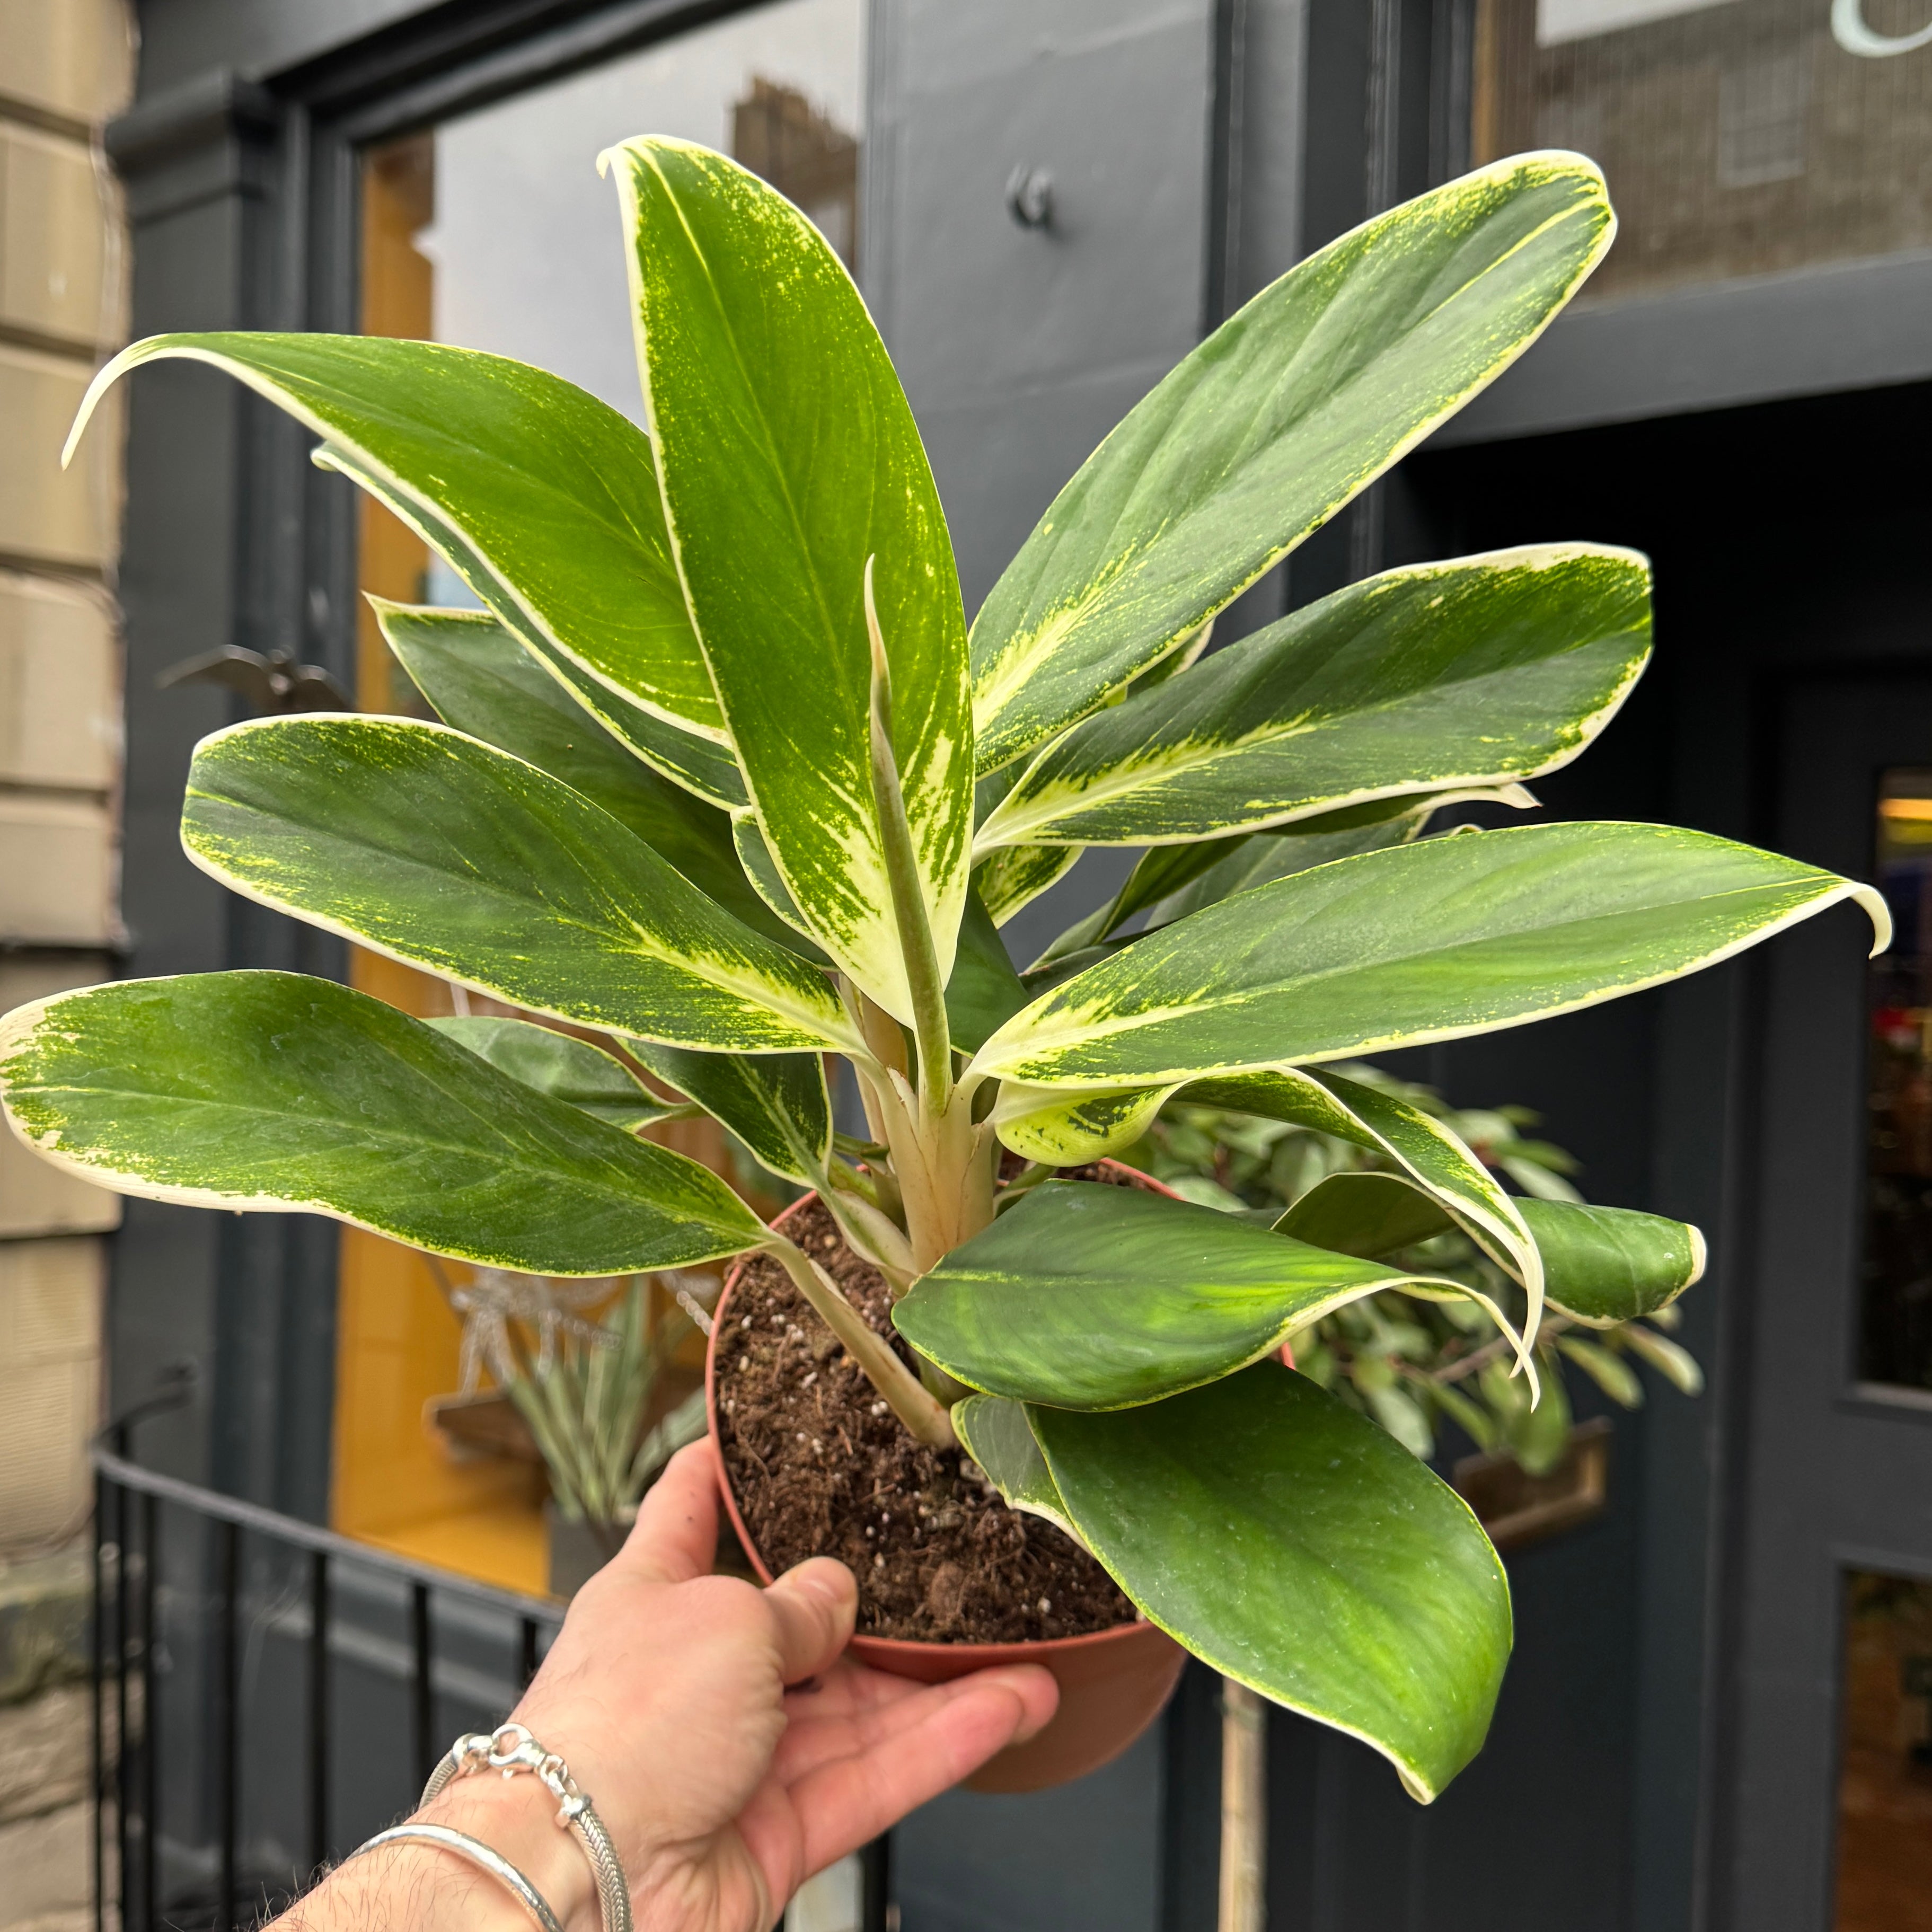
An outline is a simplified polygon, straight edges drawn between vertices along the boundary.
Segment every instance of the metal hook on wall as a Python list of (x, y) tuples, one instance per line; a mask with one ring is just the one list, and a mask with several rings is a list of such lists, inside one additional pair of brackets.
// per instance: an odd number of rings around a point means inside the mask
[(1022, 163), (1016, 166), (1009, 177), (1005, 191), (1006, 207), (1015, 223), (1025, 230), (1042, 230), (1052, 226), (1053, 212), (1053, 181), (1049, 172)]

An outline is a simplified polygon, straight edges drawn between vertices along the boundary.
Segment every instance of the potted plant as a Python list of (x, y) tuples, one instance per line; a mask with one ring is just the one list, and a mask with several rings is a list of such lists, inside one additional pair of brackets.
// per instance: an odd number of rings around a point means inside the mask
[[(1644, 1390), (1633, 1364), (1648, 1366), (1686, 1395), (1702, 1390), (1702, 1370), (1670, 1334), (1680, 1324), (1674, 1304), (1649, 1309), (1642, 1319), (1551, 1314), (1541, 1323), (1535, 1345), (1542, 1400), (1532, 1406), (1523, 1378), (1514, 1375), (1509, 1344), (1475, 1302), (1422, 1297), (1391, 1288), (1323, 1316), (1292, 1337), (1293, 1360), (1303, 1373), (1373, 1418), (1420, 1458), (1433, 1459), (1442, 1422), (1454, 1423), (1487, 1459), (1512, 1462), (1534, 1480), (1551, 1476), (1571, 1450), (1572, 1417), (1565, 1374), (1582, 1374), (1621, 1408), (1640, 1407)], [(1354, 1184), (1328, 1186), (1334, 1177), (1401, 1173), (1386, 1154), (1307, 1126), (1171, 1102), (1124, 1159), (1168, 1184), (1182, 1198), (1293, 1231), (1332, 1200), (1349, 1200)], [(1432, 1090), (1362, 1065), (1336, 1069), (1437, 1120), (1484, 1163), (1536, 1198), (1580, 1205), (1582, 1199), (1568, 1178), (1579, 1165), (1564, 1149), (1523, 1133), (1538, 1118), (1525, 1107), (1455, 1109)], [(1521, 1287), (1467, 1234), (1447, 1221), (1385, 1231), (1409, 1238), (1394, 1253), (1420, 1274), (1463, 1280), (1521, 1317)]]
[(586, 1319), (571, 1304), (568, 1290), (543, 1278), (480, 1268), (472, 1282), (445, 1290), (463, 1320), (464, 1387), (456, 1403), (472, 1397), (485, 1367), (542, 1461), (548, 1480), (548, 1583), (552, 1594), (567, 1598), (616, 1552), (635, 1518), (641, 1496), (676, 1450), (704, 1433), (706, 1411), (702, 1388), (679, 1388), (674, 1359), (705, 1313), (700, 1304), (660, 1316), (643, 1280), (620, 1285), (614, 1300), (608, 1282), (588, 1284), (590, 1300), (612, 1302), (600, 1323)]
[[(612, 1058), (598, 1084), (521, 1079), (433, 1028), (333, 982), (276, 972), (218, 973), (80, 990), (20, 1010), (0, 1030), (9, 1116), (47, 1157), (123, 1190), (209, 1206), (330, 1214), (444, 1254), (548, 1276), (625, 1274), (747, 1256), (712, 1337), (714, 1414), (740, 1515), (861, 1559), (861, 1640), (905, 1670), (944, 1676), (1023, 1645), (1062, 1676), (1060, 1715), (992, 1781), (1044, 1782), (1122, 1747), (1187, 1648), (1265, 1696), (1368, 1740), (1426, 1801), (1480, 1748), (1510, 1641), (1503, 1570), (1462, 1501), (1367, 1418), (1275, 1360), (1283, 1339), (1329, 1311), (1397, 1283), (1484, 1307), (1532, 1388), (1545, 1304), (1595, 1320), (1666, 1305), (1702, 1264), (1695, 1232), (1651, 1216), (1515, 1199), (1442, 1122), (1332, 1066), (1384, 1046), (1526, 1023), (1696, 970), (1850, 896), (1884, 922), (1870, 889), (1756, 849), (1656, 824), (1560, 824), (1422, 837), (1432, 811), (1467, 795), (1522, 802), (1522, 782), (1577, 756), (1613, 715), (1649, 656), (1648, 576), (1636, 555), (1570, 542), (1382, 572), (1204, 657), (1214, 615), (1522, 352), (1601, 257), (1614, 226), (1599, 171), (1561, 152), (1498, 162), (1378, 217), (1310, 256), (1219, 328), (1130, 413), (1059, 495), (968, 628), (938, 492), (892, 364), (845, 268), (798, 210), (721, 155), (653, 136), (607, 154), (623, 206), (648, 430), (542, 370), (433, 343), (295, 335), (162, 336), (115, 358), (92, 394), (145, 362), (182, 356), (227, 369), (318, 434), (317, 454), (421, 530), (488, 608), (472, 615), (381, 608), (388, 638), (447, 723), (340, 715), (253, 720), (204, 740), (188, 778), (182, 837), (196, 862), (244, 895), (522, 1008), (607, 1033), (813, 1198), (768, 1228), (713, 1175), (596, 1114), (628, 1072)], [(1126, 1184), (1096, 1166), (1175, 1096), (1314, 1126), (1389, 1156), (1309, 1239)], [(1093, 843), (1149, 847), (1124, 890), (1028, 982), (1010, 966), (997, 927)], [(1522, 1286), (1522, 1323), (1469, 1283), (1368, 1258), (1402, 1216), (1453, 1222)], [(824, 1056), (850, 1067), (870, 1124), (862, 1142), (834, 1133)], [(926, 1586), (894, 1624), (877, 1607), (902, 1566)], [(1011, 1588), (1037, 1562), (1066, 1580), (1072, 1603)], [(1179, 916), (1131, 937), (1136, 915), (1179, 901)], [(742, 1454), (756, 1426), (782, 1465)]]

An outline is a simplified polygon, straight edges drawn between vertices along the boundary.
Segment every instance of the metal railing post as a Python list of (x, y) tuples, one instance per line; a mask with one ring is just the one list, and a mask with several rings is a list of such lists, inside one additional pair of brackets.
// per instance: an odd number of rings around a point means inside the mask
[[(155, 1932), (164, 1923), (159, 1851), (158, 1607), (164, 1504), (207, 1523), (217, 1537), (213, 1566), (218, 1592), (212, 1632), (212, 1712), (220, 1868), (212, 1924), (235, 1932), (241, 1886), (242, 1690), (240, 1672), (243, 1532), (308, 1557), (307, 1838), (312, 1864), (319, 1868), (329, 1856), (332, 1680), (329, 1655), (338, 1561), (404, 1586), (408, 1605), (410, 1744), (424, 1778), (437, 1754), (434, 1592), (506, 1618), (514, 1625), (519, 1682), (502, 1685), (511, 1700), (536, 1669), (543, 1630), (561, 1624), (562, 1605), (491, 1586), (136, 1465), (116, 1450), (98, 1444), (93, 1454), (96, 1483), (95, 1620), (93, 1643), (96, 1792), (114, 1793), (117, 1866), (110, 1878), (107, 1842), (96, 1804), (97, 1932), (116, 1922), (106, 1897), (110, 1883), (118, 1892), (122, 1932)], [(107, 1764), (109, 1731), (115, 1732), (114, 1764)]]
[(108, 1479), (97, 1470), (94, 1476), (90, 1637), (91, 1729), (89, 1759), (92, 1838), (93, 1922), (95, 1932), (105, 1932), (106, 1862), (103, 1811), (106, 1793), (104, 1722), (105, 1605), (104, 1552)]
[[(160, 1924), (158, 1874), (159, 1831), (157, 1770), (158, 1717), (154, 1670), (156, 1579), (159, 1562), (159, 1499), (151, 1495), (142, 1497), (141, 1566), (139, 1591), (140, 1615), (139, 1645), (140, 1696), (138, 1718), (140, 1738), (141, 1825), (140, 1850), (145, 1922), (151, 1931)], [(124, 1731), (121, 1748), (124, 1759), (128, 1750)], [(124, 1538), (123, 1562), (128, 1560)]]
[(215, 1923), (219, 1932), (231, 1932), (236, 1890), (237, 1810), (239, 1754), (238, 1610), (239, 1526), (231, 1521), (221, 1523), (218, 1534), (218, 1570), (220, 1605), (218, 1626), (218, 1756), (217, 1783), (220, 1838), (219, 1894)]
[(308, 1659), (309, 1732), (308, 1802), (310, 1875), (320, 1871), (328, 1857), (329, 1698), (328, 1642), (329, 1610), (329, 1557), (326, 1551), (311, 1551), (309, 1564), (309, 1604), (310, 1622)]
[(410, 1624), (412, 1666), (412, 1742), (418, 1784), (428, 1781), (438, 1753), (435, 1736), (432, 1647), (428, 1587), (418, 1581), (412, 1585)]

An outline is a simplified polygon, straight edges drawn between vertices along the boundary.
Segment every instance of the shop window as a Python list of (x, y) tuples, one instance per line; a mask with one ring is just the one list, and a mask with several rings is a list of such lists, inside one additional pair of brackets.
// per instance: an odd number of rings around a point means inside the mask
[[(642, 421), (617, 197), (595, 165), (602, 148), (640, 132), (669, 133), (730, 152), (795, 201), (855, 268), (860, 245), (858, 189), (862, 106), (862, 0), (778, 0), (364, 153), (362, 174), (362, 320), (366, 332), (446, 341), (541, 364)], [(451, 1301), (470, 1273), (356, 1229), (343, 1231), (332, 1520), (343, 1532), (514, 1588), (541, 1592), (548, 1571), (542, 1470), (506, 1405), (448, 1403), (460, 1383), (461, 1322)], [(473, 605), (467, 587), (406, 528), (365, 496), (360, 506), (358, 580), (362, 590), (404, 602)], [(353, 984), (417, 1015), (510, 1010), (358, 948), (351, 956)], [(428, 715), (365, 608), (358, 616), (357, 703), (366, 711)], [(755, 1177), (709, 1120), (670, 1124), (651, 1136), (724, 1172), (767, 1211)]]
[(1866, 1203), (1858, 1372), (1864, 1382), (1932, 1390), (1932, 770), (1893, 770), (1881, 776), (1876, 812), (1875, 873), (1894, 919), (1894, 944), (1870, 966)]
[(1932, 8), (1925, 0), (1478, 0), (1472, 146), (1478, 162), (1529, 148), (1566, 147), (1586, 152), (1604, 164), (1622, 224), (1618, 244), (1589, 285), (1585, 301), (1932, 246), (1932, 158), (1924, 135), (1932, 121)]
[(1846, 1582), (1834, 1932), (1898, 1932), (1925, 1924), (1932, 1892), (1932, 1584), (1887, 1576), (1854, 1573)]

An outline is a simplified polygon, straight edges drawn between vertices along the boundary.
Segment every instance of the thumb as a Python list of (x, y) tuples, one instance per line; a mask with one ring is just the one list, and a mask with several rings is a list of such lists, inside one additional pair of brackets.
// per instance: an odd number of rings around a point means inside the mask
[(763, 1600), (772, 1618), (783, 1682), (790, 1686), (829, 1670), (844, 1650), (854, 1631), (857, 1589), (850, 1571), (836, 1558), (812, 1558), (786, 1572), (764, 1593)]
[(716, 1451), (708, 1439), (700, 1439), (676, 1453), (645, 1495), (634, 1526), (610, 1568), (638, 1580), (680, 1583), (711, 1573), (717, 1535), (718, 1500), (721, 1474)]

